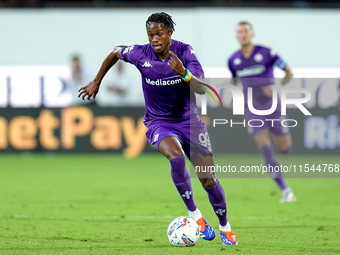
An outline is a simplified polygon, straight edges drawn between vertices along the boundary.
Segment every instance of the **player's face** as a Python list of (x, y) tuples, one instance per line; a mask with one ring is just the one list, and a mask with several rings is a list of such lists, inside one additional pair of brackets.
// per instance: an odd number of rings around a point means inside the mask
[(246, 24), (242, 24), (237, 27), (237, 38), (241, 45), (242, 46), (247, 46), (251, 44), (252, 43), (252, 39), (254, 36), (254, 34), (250, 26)]
[(173, 32), (173, 30), (169, 30), (165, 27), (163, 23), (151, 22), (147, 27), (147, 32), (149, 41), (152, 47), (156, 54), (160, 54), (161, 55), (164, 53), (168, 53), (171, 49), (171, 36)]
[(74, 69), (79, 69), (81, 65), (80, 62), (81, 61), (77, 58), (76, 57), (73, 61), (73, 65)]

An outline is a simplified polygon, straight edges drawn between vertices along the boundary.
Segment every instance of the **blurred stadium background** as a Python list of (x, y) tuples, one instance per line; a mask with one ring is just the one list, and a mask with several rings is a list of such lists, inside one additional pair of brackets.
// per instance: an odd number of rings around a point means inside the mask
[[(239, 47), (235, 37), (235, 25), (241, 20), (248, 20), (254, 24), (255, 42), (274, 48), (293, 68), (295, 77), (291, 85), (308, 88), (312, 93), (312, 99), (305, 105), (314, 115), (305, 117), (298, 109), (289, 109), (289, 115), (298, 120), (299, 125), (291, 130), (295, 136), (294, 153), (323, 153), (340, 154), (339, 107), (339, 63), (340, 53), (337, 49), (340, 37), (335, 28), (340, 22), (339, 10), (336, 1), (282, 1), (278, 2), (232, 1), (135, 2), (93, 1), (2, 1), (0, 12), (0, 32), (3, 39), (0, 63), (0, 153), (29, 151), (40, 152), (122, 152), (130, 141), (137, 141), (132, 136), (140, 134), (137, 151), (130, 150), (131, 156), (139, 155), (142, 151), (153, 152), (142, 137), (143, 125), (138, 126), (138, 122), (143, 116), (143, 100), (139, 73), (132, 65), (124, 64), (119, 74), (116, 67), (106, 76), (95, 104), (85, 104), (76, 97), (78, 89), (93, 78), (106, 55), (117, 45), (143, 44), (147, 42), (145, 30), (145, 20), (152, 12), (165, 11), (172, 15), (177, 25), (173, 38), (190, 43), (194, 48), (205, 70), (207, 79), (217, 79), (226, 82), (230, 75), (226, 65), (227, 57)], [(251, 139), (244, 139), (241, 147), (226, 147), (221, 152), (240, 153), (256, 153)], [(239, 144), (238, 135), (228, 136), (223, 128), (211, 130), (213, 136), (226, 139), (230, 144)], [(73, 56), (80, 58), (81, 80), (74, 81), (72, 67)], [(107, 88), (116, 83), (124, 88), (125, 94), (113, 94)], [(225, 102), (225, 107), (229, 106), (230, 93), (222, 89), (219, 93)], [(229, 129), (236, 133), (245, 134), (246, 129)], [(231, 111), (226, 111), (226, 119), (231, 118)], [(139, 8), (140, 4), (145, 4), (145, 8)], [(18, 8), (23, 6), (33, 6), (30, 8)]]
[[(108, 249), (113, 249), (114, 254), (159, 254), (173, 251), (161, 249), (168, 246), (165, 234), (160, 238), (173, 217), (186, 213), (172, 185), (166, 161), (147, 143), (143, 124), (144, 104), (138, 71), (126, 63), (121, 75), (115, 66), (103, 80), (103, 89), (117, 83), (126, 92), (110, 96), (109, 90), (98, 97), (95, 103), (86, 104), (76, 99), (76, 91), (93, 78), (104, 58), (116, 45), (146, 44), (145, 21), (150, 14), (161, 11), (171, 14), (177, 26), (173, 38), (190, 43), (194, 48), (206, 72), (207, 80), (226, 82), (230, 76), (226, 63), (228, 56), (239, 47), (235, 37), (236, 23), (243, 19), (253, 23), (255, 34), (254, 42), (274, 48), (291, 66), (295, 74), (292, 85), (309, 89), (313, 98), (305, 105), (313, 116), (304, 116), (299, 109), (289, 109), (288, 114), (300, 124), (292, 129), (293, 143), (293, 155), (280, 158), (284, 164), (339, 164), (340, 142), (340, 79), (339, 49), (340, 33), (336, 32), (340, 23), (340, 1), (208, 1), (114, 1), (2, 0), (0, 4), (0, 33), (2, 40), (0, 51), (0, 205), (0, 254), (85, 254), (97, 250), (99, 254), (107, 254)], [(335, 240), (339, 234), (339, 174), (332, 175), (333, 180), (319, 172), (312, 180), (308, 174), (300, 175), (290, 180), (301, 203), (291, 207), (277, 208), (278, 192), (270, 180), (223, 179), (226, 189), (235, 231), (243, 238), (244, 247), (230, 251), (263, 254), (282, 254), (287, 244), (294, 255), (305, 252), (318, 254), (322, 252), (339, 253)], [(216, 155), (225, 155), (232, 164), (262, 164), (261, 159), (246, 129), (224, 127), (212, 128), (211, 121), (217, 111), (210, 101), (210, 114), (204, 117), (208, 127)], [(82, 81), (73, 81), (74, 55), (81, 59)], [(154, 228), (131, 244), (134, 235), (125, 227), (136, 228), (142, 234), (151, 220)], [(160, 189), (167, 187), (164, 196), (156, 195), (149, 190), (151, 186)], [(198, 199), (206, 199), (197, 182), (194, 188)], [(231, 96), (222, 90), (218, 92), (227, 103)], [(221, 251), (217, 242), (206, 247)], [(225, 109), (226, 119), (232, 118), (231, 109)], [(256, 227), (259, 231), (258, 239), (250, 234)], [(263, 241), (269, 236), (274, 236), (269, 244)], [(296, 230), (302, 237), (290, 236)], [(283, 243), (278, 230), (287, 238)], [(147, 188), (140, 183), (145, 176)], [(126, 178), (130, 178), (129, 185), (122, 182)], [(140, 195), (138, 204), (134, 199)], [(154, 199), (155, 203), (150, 203), (149, 198)], [(248, 195), (254, 192), (258, 197)]]

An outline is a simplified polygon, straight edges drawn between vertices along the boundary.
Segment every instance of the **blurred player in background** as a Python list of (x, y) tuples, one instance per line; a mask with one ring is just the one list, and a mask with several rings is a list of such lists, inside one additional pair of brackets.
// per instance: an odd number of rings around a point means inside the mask
[(132, 100), (130, 96), (132, 87), (130, 87), (131, 83), (129, 74), (125, 70), (125, 63), (119, 60), (115, 66), (113, 71), (111, 77), (109, 77), (109, 81), (101, 83), (101, 91), (104, 92), (97, 95), (96, 101), (97, 105), (105, 107), (120, 107), (133, 104)]
[[(202, 238), (206, 240), (213, 240), (215, 236), (215, 231), (207, 222), (197, 207), (193, 197), (190, 175), (186, 167), (185, 154), (194, 166), (201, 168), (214, 166), (212, 150), (206, 127), (200, 118), (196, 106), (195, 93), (204, 94), (202, 82), (204, 73), (195, 53), (190, 45), (171, 39), (174, 29), (174, 23), (171, 16), (163, 12), (151, 15), (146, 22), (146, 27), (149, 43), (144, 45), (118, 46), (107, 56), (94, 80), (79, 90), (79, 97), (86, 98), (90, 100), (95, 98), (103, 78), (109, 69), (120, 59), (136, 66), (141, 73), (145, 104), (145, 112), (144, 123), (148, 129), (146, 135), (150, 144), (154, 144), (159, 151), (169, 160), (171, 168), (171, 177), (189, 212), (189, 217), (194, 219), (199, 225)], [(227, 217), (227, 210), (224, 190), (214, 173), (199, 171), (197, 173), (202, 185), (208, 194), (209, 200), (219, 220), (219, 229), (223, 245), (237, 245), (236, 236), (231, 230)]]
[(76, 54), (74, 54), (71, 58), (71, 78), (68, 82), (68, 86), (72, 96), (72, 100), (71, 104), (74, 106), (88, 104), (92, 104), (92, 102), (81, 100), (77, 98), (79, 87), (84, 85), (90, 78), (91, 80), (91, 75), (89, 71), (85, 68), (82, 62), (80, 55)]
[(109, 91), (118, 95), (122, 97), (120, 98), (124, 98), (126, 96), (127, 92), (127, 78), (129, 78), (125, 75), (124, 74), (123, 61), (122, 63), (121, 61), (116, 64), (117, 68), (117, 73), (115, 77), (114, 76), (114, 81), (107, 87), (108, 91)]
[[(270, 135), (272, 133), (275, 144), (281, 153), (290, 153), (292, 144), (289, 128), (282, 126), (280, 122), (288, 116), (281, 116), (281, 110), (279, 97), (277, 108), (272, 114), (264, 116), (255, 115), (248, 109), (247, 100), (248, 93), (247, 92), (248, 87), (253, 87), (253, 105), (256, 110), (266, 110), (271, 108), (272, 104), (272, 98), (273, 92), (272, 87), (275, 83), (273, 71), (275, 66), (279, 67), (285, 72), (285, 76), (281, 81), (281, 85), (285, 85), (293, 76), (292, 71), (285, 61), (280, 58), (272, 49), (254, 44), (252, 41), (254, 34), (252, 26), (249, 22), (243, 21), (238, 24), (237, 29), (237, 38), (241, 45), (241, 49), (232, 54), (228, 61), (228, 66), (232, 74), (232, 83), (236, 86), (239, 78), (242, 84), (245, 97), (245, 117), (247, 124), (250, 119), (261, 119), (265, 123), (260, 127), (248, 127), (248, 131), (252, 136), (267, 165), (273, 167), (278, 167), (279, 165), (276, 158)], [(296, 199), (291, 189), (287, 184), (281, 172), (275, 172), (271, 171), (270, 174), (280, 188), (282, 195), (280, 202), (294, 202)], [(265, 119), (279, 119), (280, 121), (265, 121)]]

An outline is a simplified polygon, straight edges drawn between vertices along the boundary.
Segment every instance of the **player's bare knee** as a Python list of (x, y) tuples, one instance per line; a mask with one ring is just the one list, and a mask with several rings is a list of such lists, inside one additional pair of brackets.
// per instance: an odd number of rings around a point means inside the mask
[(177, 157), (183, 157), (184, 155), (184, 154), (183, 150), (179, 149), (174, 149), (170, 151), (165, 155), (169, 160), (170, 160)]
[(292, 150), (292, 147), (288, 147), (286, 148), (280, 149), (280, 153), (283, 154), (290, 154)]
[(217, 181), (213, 178), (200, 178), (200, 181), (203, 187), (205, 187), (209, 188), (215, 186), (216, 182)]

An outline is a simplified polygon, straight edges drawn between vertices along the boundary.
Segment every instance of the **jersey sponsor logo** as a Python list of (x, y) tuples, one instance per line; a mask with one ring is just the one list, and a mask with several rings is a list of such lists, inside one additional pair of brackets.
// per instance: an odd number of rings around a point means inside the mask
[(266, 69), (265, 66), (261, 65), (256, 65), (251, 67), (242, 69), (243, 70), (238, 70), (236, 73), (238, 77), (244, 77), (249, 76), (262, 74), (265, 70)]
[(145, 63), (141, 66), (144, 67), (152, 67), (152, 66), (149, 61), (145, 61)]
[(235, 58), (233, 62), (235, 66), (236, 65), (240, 65), (242, 61), (241, 60), (240, 58)]
[(133, 50), (134, 46), (129, 46), (131, 47), (126, 47), (123, 52), (123, 54), (129, 53)]
[(263, 55), (259, 53), (258, 53), (254, 56), (254, 60), (259, 63), (260, 61), (261, 63), (263, 59)]
[(153, 86), (162, 86), (173, 85), (181, 83), (183, 80), (181, 78), (175, 79), (171, 79), (169, 78), (177, 77), (179, 76), (172, 76), (174, 77), (169, 77), (162, 79), (153, 80), (146, 78), (145, 79), (146, 83)]

